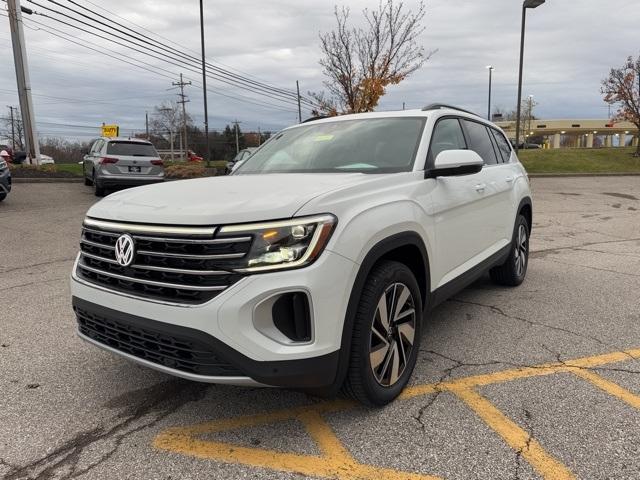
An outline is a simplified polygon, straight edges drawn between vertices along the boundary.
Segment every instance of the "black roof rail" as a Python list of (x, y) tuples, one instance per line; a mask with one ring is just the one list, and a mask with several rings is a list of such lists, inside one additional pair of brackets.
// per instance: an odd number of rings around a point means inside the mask
[(480, 116), (475, 113), (461, 108), (459, 107), (446, 104), (437, 103), (433, 103), (426, 106), (422, 108), (422, 111), (424, 111), (442, 109), (451, 109), (464, 112), (473, 115), (478, 116)]
[(321, 115), (317, 116), (314, 116), (306, 119), (301, 122), (301, 123), (305, 123), (317, 120), (328, 118), (331, 117), (328, 115)]

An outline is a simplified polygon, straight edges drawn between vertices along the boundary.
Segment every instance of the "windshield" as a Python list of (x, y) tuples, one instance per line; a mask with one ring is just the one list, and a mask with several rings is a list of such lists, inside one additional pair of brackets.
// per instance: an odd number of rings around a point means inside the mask
[(403, 117), (401, 118), (376, 118), (340, 121), (303, 126), (281, 132), (271, 139), (258, 150), (237, 170), (237, 174), (272, 173), (347, 172), (374, 173), (383, 173), (406, 172), (412, 169), (417, 148), (419, 144), (425, 121), (423, 117)]
[(107, 150), (107, 154), (127, 156), (140, 156), (157, 157), (158, 154), (152, 144), (136, 142), (120, 142), (112, 141), (108, 143)]

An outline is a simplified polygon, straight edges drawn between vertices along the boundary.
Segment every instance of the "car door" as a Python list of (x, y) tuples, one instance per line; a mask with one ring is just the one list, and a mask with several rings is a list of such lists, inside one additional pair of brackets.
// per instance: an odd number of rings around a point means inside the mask
[(475, 151), (482, 157), (485, 164), (481, 173), (481, 181), (475, 186), (478, 194), (475, 207), (477, 213), (483, 219), (477, 240), (485, 258), (496, 252), (502, 247), (506, 245), (504, 225), (506, 218), (510, 215), (507, 207), (511, 205), (505, 194), (506, 193), (502, 160), (494, 145), (495, 141), (489, 127), (483, 123), (469, 119), (463, 119), (462, 123), (470, 148)]
[(518, 182), (518, 178), (523, 175), (521, 169), (517, 168), (513, 151), (510, 143), (503, 133), (495, 127), (488, 127), (494, 141), (494, 146), (499, 158), (499, 162), (495, 170), (494, 180), (496, 183), (500, 200), (496, 207), (499, 214), (494, 219), (495, 224), (494, 227), (497, 232), (502, 232), (502, 238), (510, 243), (512, 237), (515, 218), (515, 210), (517, 206), (517, 201), (516, 186)]
[[(484, 170), (475, 174), (458, 176), (441, 176), (427, 181), (433, 182), (428, 210), (434, 220), (435, 230), (435, 257), (432, 261), (434, 282), (438, 287), (450, 281), (466, 271), (475, 258), (483, 252), (487, 243), (484, 215), (478, 211), (479, 200), (484, 197), (486, 188), (481, 188), (486, 182)], [(432, 133), (427, 161), (427, 169), (432, 168), (437, 155), (444, 150), (462, 150), (470, 148), (461, 125), (462, 119), (452, 116), (439, 118)]]
[(101, 142), (101, 139), (97, 139), (92, 145), (88, 152), (83, 158), (83, 169), (86, 176), (90, 178), (92, 177), (95, 164), (95, 159), (96, 153)]

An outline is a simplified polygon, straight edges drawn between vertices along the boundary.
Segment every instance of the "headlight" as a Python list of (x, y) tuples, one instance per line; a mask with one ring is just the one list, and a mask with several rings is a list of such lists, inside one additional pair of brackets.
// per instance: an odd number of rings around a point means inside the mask
[(239, 272), (256, 272), (287, 269), (305, 266), (313, 262), (320, 254), (326, 245), (338, 220), (332, 215), (326, 214), (312, 217), (303, 217), (289, 220), (250, 224), (226, 226), (220, 229), (220, 235), (233, 234), (245, 234), (254, 236), (251, 248), (244, 260), (244, 266), (233, 269)]

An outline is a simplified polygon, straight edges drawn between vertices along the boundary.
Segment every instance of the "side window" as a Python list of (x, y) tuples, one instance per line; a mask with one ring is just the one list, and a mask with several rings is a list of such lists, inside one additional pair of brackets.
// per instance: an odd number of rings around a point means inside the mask
[(497, 145), (499, 151), (502, 156), (502, 159), (505, 163), (509, 161), (511, 153), (511, 148), (510, 144), (506, 139), (502, 133), (492, 128), (491, 127), (490, 132), (492, 133)]
[(102, 146), (103, 142), (102, 140), (97, 140), (94, 144), (92, 148), (91, 153), (98, 153), (100, 150)]
[(467, 147), (463, 133), (458, 119), (454, 118), (445, 118), (438, 121), (435, 127), (432, 135), (429, 153), (429, 158), (432, 162), (438, 154), (443, 151), (448, 150), (467, 149)]
[(468, 135), (469, 143), (469, 148), (479, 154), (487, 165), (497, 164), (498, 161), (487, 127), (480, 123), (464, 119), (461, 121), (465, 124), (465, 129)]

